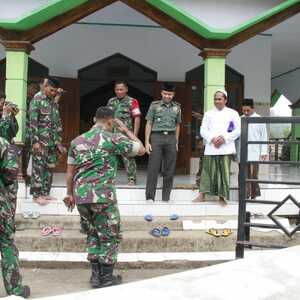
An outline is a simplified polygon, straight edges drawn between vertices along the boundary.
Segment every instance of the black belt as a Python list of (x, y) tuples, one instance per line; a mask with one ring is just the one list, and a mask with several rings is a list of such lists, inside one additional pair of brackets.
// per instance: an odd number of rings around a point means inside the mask
[(171, 135), (175, 134), (175, 131), (155, 131), (151, 133), (154, 134), (158, 134), (167, 135)]

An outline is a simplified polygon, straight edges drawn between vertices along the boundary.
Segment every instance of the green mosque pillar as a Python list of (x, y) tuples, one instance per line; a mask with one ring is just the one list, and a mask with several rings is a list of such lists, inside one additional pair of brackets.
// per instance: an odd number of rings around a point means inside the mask
[(15, 140), (19, 144), (24, 142), (25, 134), (26, 108), (27, 87), (28, 73), (28, 58), (30, 53), (34, 48), (31, 43), (27, 42), (17, 41), (1, 41), (6, 50), (6, 75), (5, 92), (8, 100), (18, 105), (20, 111), (17, 116), (17, 120), (19, 125), (19, 131)]
[(204, 112), (213, 108), (214, 106), (214, 95), (217, 89), (225, 89), (225, 78), (226, 56), (229, 54), (230, 50), (226, 49), (216, 49), (204, 48), (200, 55), (203, 57), (204, 63)]

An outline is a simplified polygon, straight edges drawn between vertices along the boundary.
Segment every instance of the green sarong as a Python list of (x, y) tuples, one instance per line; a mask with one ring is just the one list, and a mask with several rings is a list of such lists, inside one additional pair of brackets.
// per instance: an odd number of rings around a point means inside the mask
[(216, 196), (223, 197), (228, 200), (229, 200), (230, 175), (230, 170), (232, 155), (205, 155), (203, 161), (201, 179), (199, 187), (199, 192), (204, 193), (208, 193)]

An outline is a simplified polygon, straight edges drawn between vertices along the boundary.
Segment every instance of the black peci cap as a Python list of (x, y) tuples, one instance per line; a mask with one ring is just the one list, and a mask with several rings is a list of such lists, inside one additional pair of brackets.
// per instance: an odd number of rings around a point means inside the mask
[(175, 85), (171, 83), (167, 82), (166, 81), (163, 85), (162, 90), (169, 92), (175, 92)]
[(251, 98), (246, 98), (245, 100), (244, 98), (243, 105), (244, 106), (249, 106), (253, 108), (254, 106), (254, 100)]

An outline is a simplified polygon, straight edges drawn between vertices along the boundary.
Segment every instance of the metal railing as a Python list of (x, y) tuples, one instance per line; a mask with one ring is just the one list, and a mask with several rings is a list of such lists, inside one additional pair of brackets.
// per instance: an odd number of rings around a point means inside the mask
[[(283, 145), (300, 144), (299, 140), (279, 140), (257, 141), (248, 141), (248, 136), (249, 124), (279, 124), (283, 123), (290, 124), (300, 124), (300, 117), (253, 117), (249, 118), (242, 118), (241, 129), (241, 153), (239, 169), (239, 201), (238, 224), (238, 229), (236, 247), (236, 258), (243, 258), (245, 248), (251, 248), (255, 247), (264, 248), (285, 248), (281, 245), (273, 245), (257, 243), (251, 241), (251, 236), (250, 232), (251, 228), (281, 229), (288, 237), (292, 237), (300, 228), (300, 223), (291, 231), (284, 227), (276, 218), (274, 214), (288, 201), (292, 201), (300, 212), (300, 202), (296, 200), (293, 196), (287, 195), (283, 200), (279, 201), (272, 199), (256, 200), (247, 198), (247, 183), (283, 184), (290, 185), (300, 185), (300, 178), (298, 181), (286, 180), (275, 180), (255, 179), (249, 178), (248, 169), (249, 164), (253, 163), (257, 164), (278, 165), (295, 165), (300, 166), (300, 161), (278, 161), (274, 160), (262, 161), (248, 161), (248, 145), (252, 144), (261, 145), (265, 144), (270, 145)], [(273, 222), (273, 224), (255, 223), (251, 221), (251, 214), (247, 210), (247, 204), (260, 204), (274, 206), (267, 215)]]

